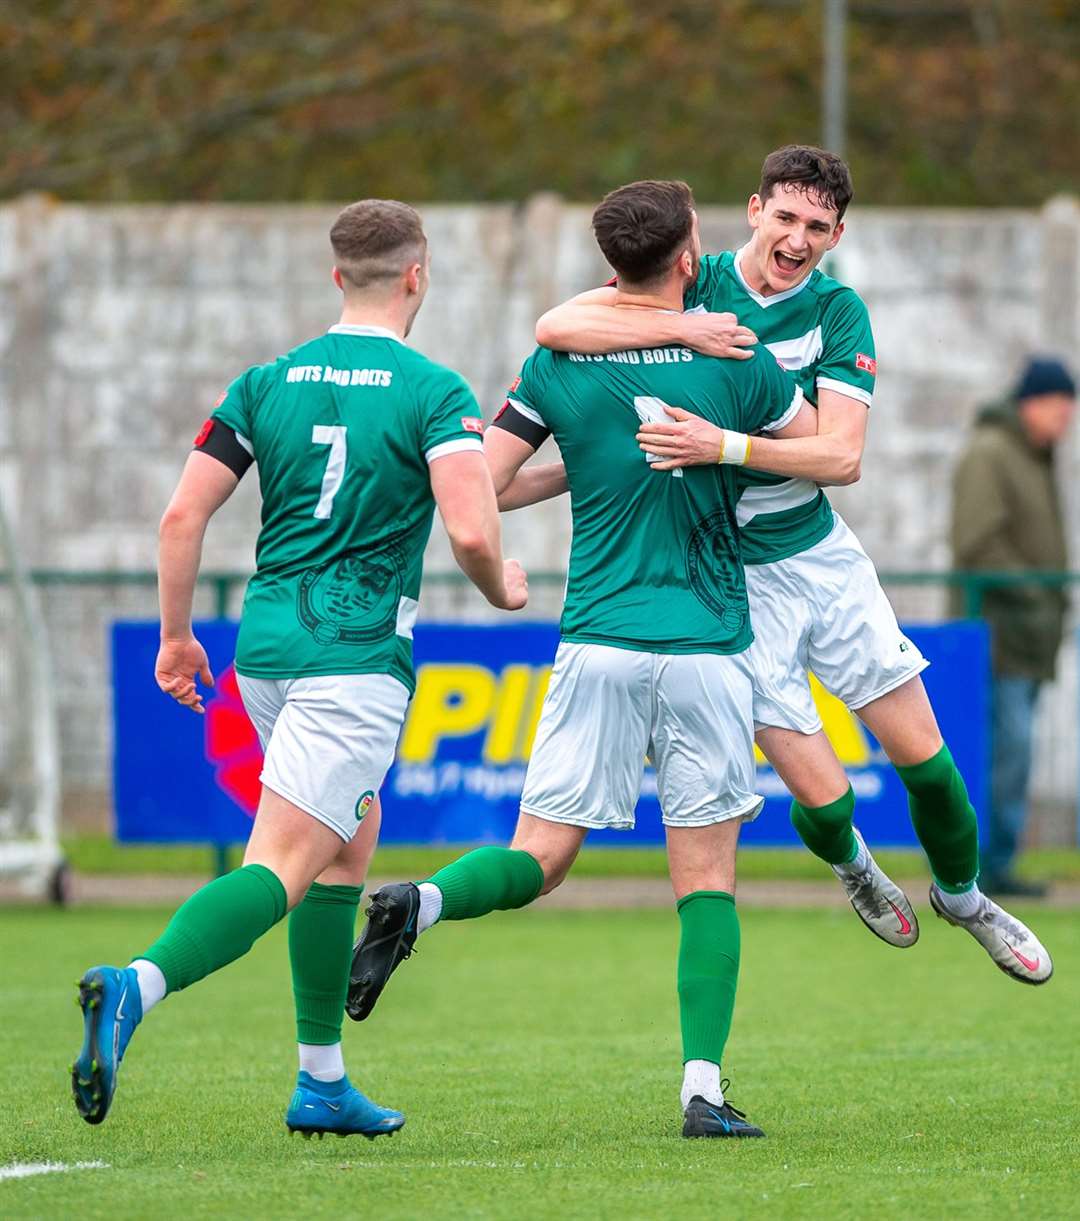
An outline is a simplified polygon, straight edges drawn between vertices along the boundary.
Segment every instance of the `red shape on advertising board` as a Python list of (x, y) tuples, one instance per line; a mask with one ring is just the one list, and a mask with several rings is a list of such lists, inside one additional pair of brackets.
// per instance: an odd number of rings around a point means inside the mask
[(217, 678), (212, 697), (207, 701), (205, 723), (205, 757), (214, 769), (215, 783), (249, 815), (254, 816), (261, 793), (260, 775), (262, 770), (263, 756), (257, 734), (245, 711), (237, 681), (234, 665), (230, 664)]

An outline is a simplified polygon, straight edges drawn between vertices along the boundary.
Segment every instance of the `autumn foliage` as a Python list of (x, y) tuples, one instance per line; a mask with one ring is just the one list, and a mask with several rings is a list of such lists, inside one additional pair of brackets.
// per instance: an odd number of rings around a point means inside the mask
[[(619, 181), (644, 176), (685, 176), (704, 201), (742, 200), (766, 150), (786, 141), (820, 139), (821, 5), (813, 0), (372, 0), (36, 0), (0, 4), (0, 197), (35, 190), (85, 200), (323, 200), (382, 194), (416, 200), (521, 199), (543, 189), (589, 200)], [(850, 0), (848, 149), (862, 203), (1029, 205), (1076, 186), (1076, 150), (1080, 143), (1080, 6), (1073, 0)]]

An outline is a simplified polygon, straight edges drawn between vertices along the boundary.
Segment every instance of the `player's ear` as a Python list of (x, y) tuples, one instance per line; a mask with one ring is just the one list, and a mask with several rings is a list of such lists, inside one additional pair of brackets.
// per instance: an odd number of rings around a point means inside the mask
[(405, 275), (405, 282), (407, 290), (410, 295), (415, 295), (419, 293), (421, 288), (423, 269), (421, 263), (416, 263), (407, 268)]
[(833, 232), (827, 245), (825, 250), (832, 250), (838, 243), (844, 231), (844, 222), (840, 221), (837, 225)]
[(344, 287), (340, 271), (337, 266), (334, 266), (332, 270), (332, 279), (337, 288), (344, 293)]
[(748, 202), (747, 211), (748, 222), (752, 228), (756, 229), (760, 220), (761, 215), (764, 206), (764, 202), (759, 194), (755, 193), (750, 198)]

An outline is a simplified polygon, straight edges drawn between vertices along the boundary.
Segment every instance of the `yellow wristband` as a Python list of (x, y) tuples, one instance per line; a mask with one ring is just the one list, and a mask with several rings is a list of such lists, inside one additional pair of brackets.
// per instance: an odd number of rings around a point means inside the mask
[(732, 430), (723, 429), (718, 464), (744, 465), (749, 455), (750, 440), (747, 434)]

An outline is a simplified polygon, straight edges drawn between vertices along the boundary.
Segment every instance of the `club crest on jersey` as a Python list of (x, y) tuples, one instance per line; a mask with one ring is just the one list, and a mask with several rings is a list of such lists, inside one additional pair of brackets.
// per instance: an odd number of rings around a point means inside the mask
[(867, 372), (872, 376), (876, 376), (876, 359), (862, 353), (857, 353), (856, 360), (856, 368)]
[(196, 449), (203, 446), (209, 438), (215, 425), (213, 418), (208, 418), (204, 422), (194, 440), (193, 445)]
[(375, 793), (371, 790), (366, 790), (358, 799), (354, 810), (356, 821), (361, 822), (368, 812), (375, 799)]
[(721, 503), (697, 522), (687, 542), (685, 550), (685, 570), (689, 586), (695, 596), (720, 622), (725, 631), (733, 633), (740, 631), (747, 625), (749, 610), (741, 578), (741, 561), (736, 542), (737, 528), (727, 504)]
[(390, 638), (396, 633), (399, 604), (404, 591), (405, 558), (397, 542), (391, 541), (379, 547), (357, 550), (343, 557), (309, 569), (300, 576), (297, 593), (297, 617), (319, 645), (369, 643)]
[(461, 421), (463, 429), (482, 435), (484, 430), (484, 424), (482, 419), (477, 417), (462, 417)]

